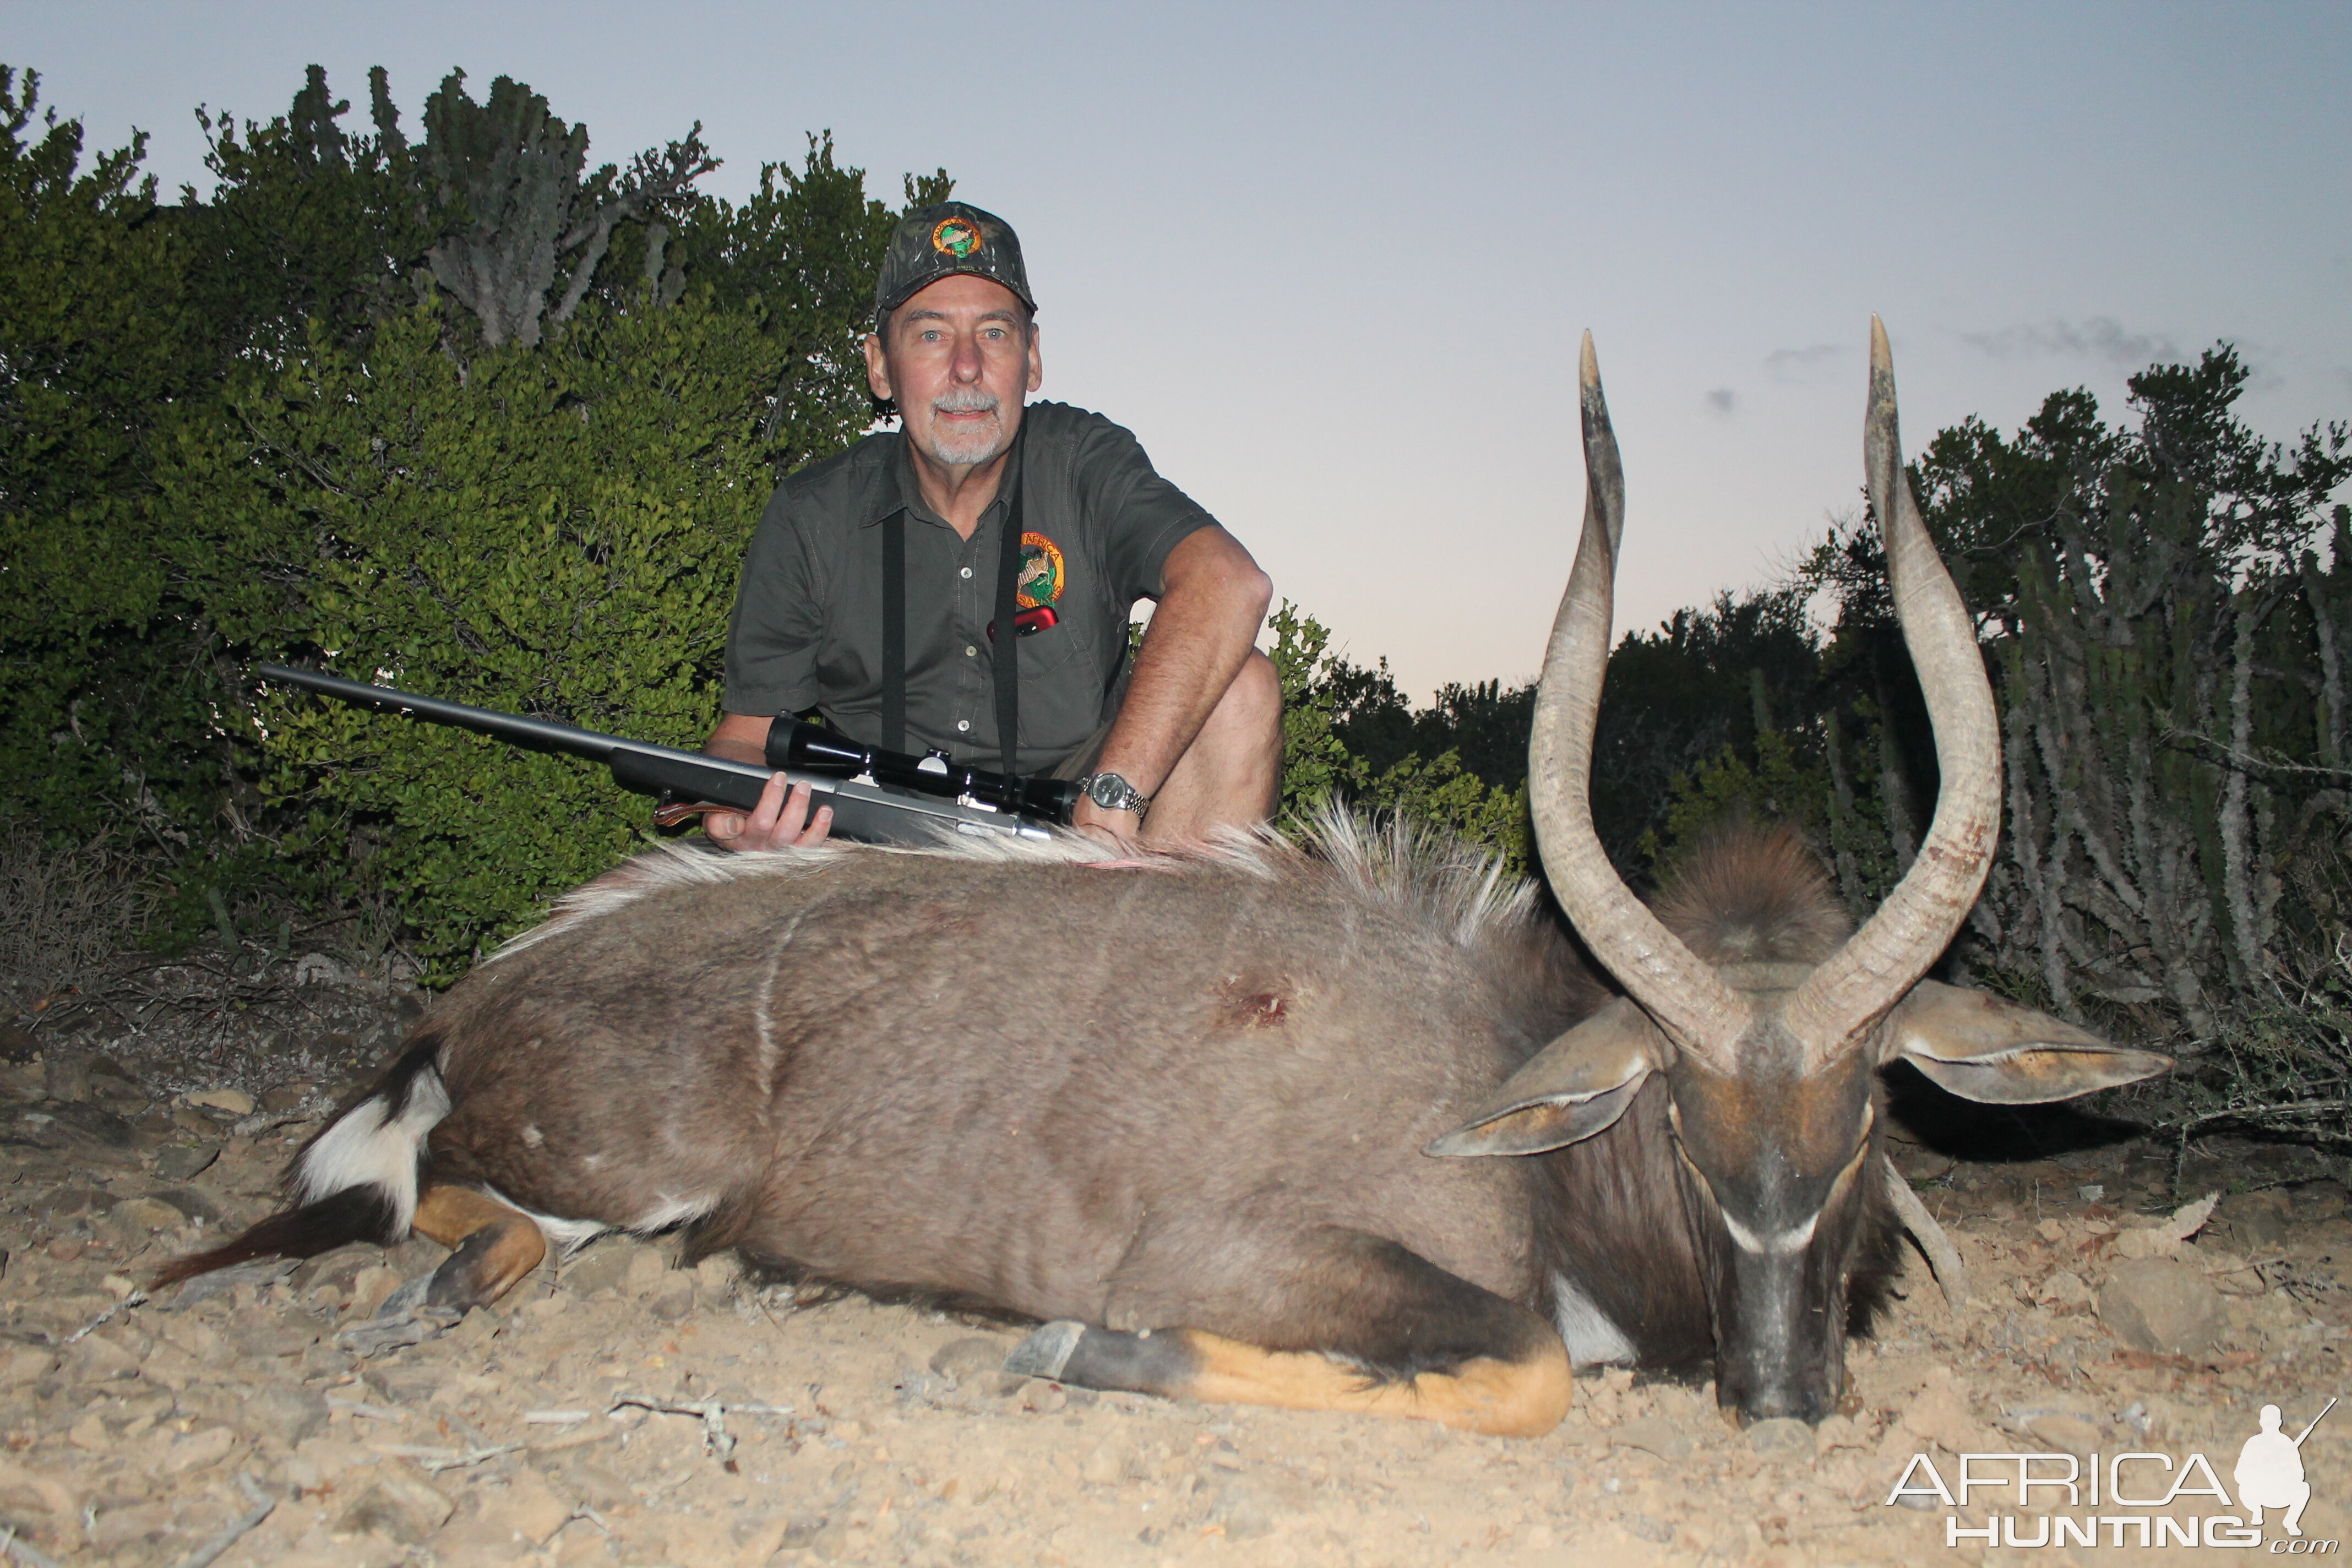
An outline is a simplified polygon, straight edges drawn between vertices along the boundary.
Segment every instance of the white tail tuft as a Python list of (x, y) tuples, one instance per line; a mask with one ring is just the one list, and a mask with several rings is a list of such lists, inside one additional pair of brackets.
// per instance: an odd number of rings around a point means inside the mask
[(292, 1193), (297, 1205), (312, 1204), (354, 1187), (373, 1186), (388, 1198), (394, 1215), (393, 1236), (405, 1236), (416, 1209), (418, 1153), (425, 1136), (452, 1110), (451, 1099), (438, 1072), (429, 1064), (406, 1079), (398, 1113), (392, 1112), (390, 1098), (399, 1088), (372, 1095), (343, 1114), (314, 1141), (296, 1163)]

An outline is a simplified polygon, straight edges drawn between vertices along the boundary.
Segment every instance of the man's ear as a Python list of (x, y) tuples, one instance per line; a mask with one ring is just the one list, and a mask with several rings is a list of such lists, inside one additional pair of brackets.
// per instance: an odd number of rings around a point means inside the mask
[(1028, 366), (1026, 390), (1031, 395), (1041, 389), (1043, 377), (1039, 330), (1033, 318), (1028, 324), (1027, 363)]
[(869, 332), (861, 340), (868, 373), (869, 387), (876, 399), (887, 403), (893, 400), (883, 342), (877, 334)]
[(1663, 1063), (1665, 1045), (1654, 1026), (1631, 1001), (1621, 997), (1559, 1037), (1513, 1074), (1463, 1124), (1425, 1147), (1431, 1155), (1475, 1156), (1530, 1154), (1559, 1148), (1598, 1133), (1618, 1121), (1650, 1074)]
[(1900, 1055), (1944, 1089), (1965, 1099), (1984, 1103), (2039, 1103), (2061, 1100), (2156, 1075), (2172, 1068), (2171, 1058), (2116, 1046), (2050, 1016), (1983, 992), (1923, 981), (1890, 1013), (1884, 1026), (1881, 1062)]

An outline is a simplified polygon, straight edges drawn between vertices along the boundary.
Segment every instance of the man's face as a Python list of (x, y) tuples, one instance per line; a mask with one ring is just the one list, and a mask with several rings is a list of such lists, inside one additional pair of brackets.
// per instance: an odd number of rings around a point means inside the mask
[(1024, 398), (1042, 384), (1042, 364), (1034, 331), (1025, 324), (1026, 311), (1012, 291), (992, 280), (969, 274), (942, 279), (914, 294), (890, 316), (888, 343), (870, 334), (865, 341), (870, 384), (877, 396), (897, 401), (908, 437), (931, 460), (948, 468), (986, 463), (1009, 447), (1018, 428)]

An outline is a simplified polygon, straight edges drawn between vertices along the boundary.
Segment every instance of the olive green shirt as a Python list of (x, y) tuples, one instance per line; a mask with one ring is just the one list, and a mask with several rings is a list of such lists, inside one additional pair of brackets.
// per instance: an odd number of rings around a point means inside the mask
[[(969, 542), (923, 502), (900, 433), (870, 435), (845, 452), (790, 476), (772, 498), (747, 553), (727, 647), (724, 710), (751, 716), (821, 710), (844, 733), (871, 745), (881, 741), (883, 520), (906, 513), (907, 728), (908, 748), (940, 747), (957, 760), (993, 768), (999, 761), (992, 644), (986, 629), (994, 614), (1000, 542), (1014, 477), (1011, 467)], [(1130, 432), (1097, 415), (1047, 401), (1027, 405), (1017, 463), (1024, 465), (1021, 607), (1050, 606), (1055, 624), (1019, 640), (1019, 770), (1045, 773), (1087, 742), (1113, 714), (1133, 602), (1160, 595), (1163, 562), (1177, 542), (1215, 520), (1158, 474)]]

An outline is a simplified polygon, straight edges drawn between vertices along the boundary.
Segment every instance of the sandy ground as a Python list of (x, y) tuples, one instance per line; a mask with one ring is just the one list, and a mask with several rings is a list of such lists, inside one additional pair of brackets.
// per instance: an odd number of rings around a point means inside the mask
[[(2291, 1432), (2342, 1391), (2352, 1303), (2336, 1279), (2352, 1256), (2346, 1191), (2296, 1150), (2205, 1150), (2187, 1163), (2185, 1190), (2226, 1194), (2194, 1240), (2177, 1239), (2168, 1152), (2129, 1142), (1961, 1164), (1916, 1143), (1898, 1154), (1969, 1263), (1975, 1300), (1953, 1311), (1916, 1261), (1887, 1319), (1853, 1351), (1850, 1410), (1815, 1430), (1727, 1425), (1710, 1392), (1588, 1372), (1565, 1425), (1535, 1441), (1465, 1436), (1421, 1423), (1163, 1402), (1006, 1379), (995, 1369), (1021, 1331), (850, 1298), (814, 1303), (741, 1279), (720, 1259), (680, 1271), (663, 1245), (610, 1237), (533, 1278), (498, 1310), (448, 1323), (402, 1314), (393, 1293), (443, 1256), (431, 1244), (349, 1248), (296, 1268), (247, 1268), (150, 1302), (133, 1290), (159, 1261), (268, 1212), (284, 1161), (416, 1000), (326, 971), (297, 1007), (218, 1010), (172, 1043), (126, 1023), (0, 1035), (0, 1523), (18, 1561), (178, 1566), (229, 1536), (223, 1564), (1003, 1564), (1835, 1563), (2211, 1560), (2217, 1548), (1946, 1546), (1947, 1512), (1885, 1502), (1916, 1452), (1956, 1476), (1958, 1452), (2204, 1452), (2224, 1481), (2265, 1400), (2284, 1405)], [(2305, 1444), (2309, 1540), (2352, 1536), (2352, 1409)], [(2134, 1308), (2116, 1289), (2151, 1262), (2173, 1270), (2147, 1310), (2209, 1312), (2189, 1354), (2133, 1348), (2116, 1331)], [(2211, 1500), (2184, 1496), (2167, 1514), (2217, 1511)], [(2015, 1509), (1978, 1500), (1962, 1525)]]

